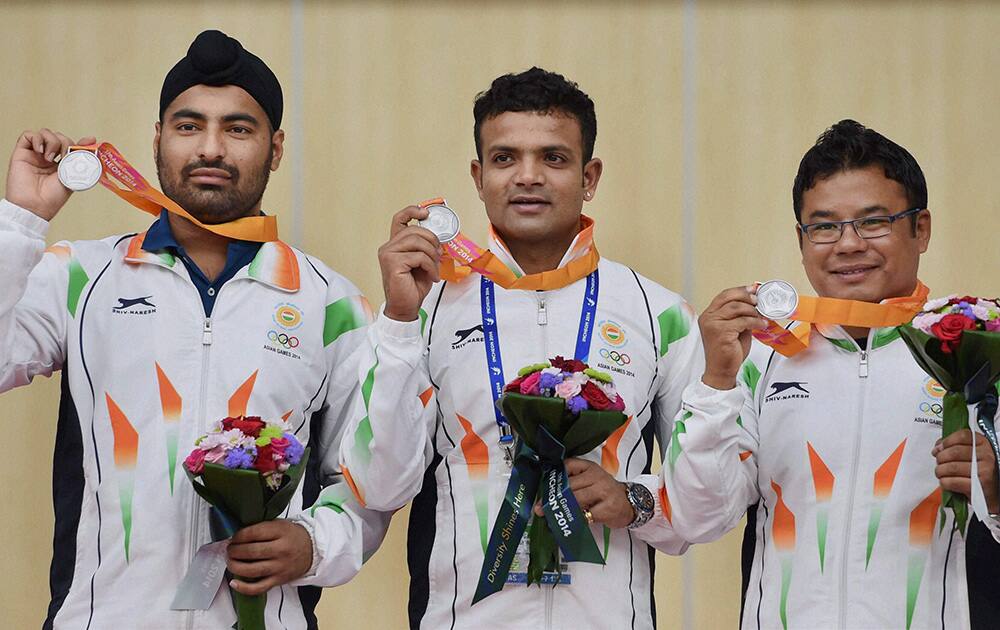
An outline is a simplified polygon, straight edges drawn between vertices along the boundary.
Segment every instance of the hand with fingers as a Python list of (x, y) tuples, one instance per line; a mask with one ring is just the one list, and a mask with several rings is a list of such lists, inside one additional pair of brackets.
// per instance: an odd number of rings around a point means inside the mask
[(741, 286), (728, 289), (720, 293), (698, 319), (706, 357), (706, 366), (702, 381), (707, 385), (719, 390), (727, 390), (735, 387), (737, 374), (749, 353), (753, 330), (765, 328), (768, 322), (756, 310), (757, 299), (754, 287)]
[(231, 539), (227, 549), (227, 568), (237, 579), (231, 580), (230, 585), (236, 591), (249, 596), (264, 594), (271, 589), (301, 577), (309, 570), (313, 561), (313, 548), (311, 536), (303, 526), (288, 520), (279, 519), (264, 522), (241, 529)]
[(393, 215), (389, 241), (380, 247), (378, 254), (386, 300), (385, 316), (400, 321), (412, 321), (418, 318), (420, 306), (434, 283), (440, 279), (440, 268), (441, 246), (433, 232), (417, 225), (410, 225), (410, 221), (428, 218), (428, 210), (416, 206), (409, 206)]
[(65, 155), (70, 146), (92, 144), (96, 140), (92, 137), (85, 137), (74, 143), (64, 134), (45, 129), (37, 131), (25, 131), (18, 139), (10, 159), (4, 196), (8, 201), (32, 212), (48, 222), (57, 214), (72, 194), (59, 180), (57, 159)]
[[(589, 523), (597, 523), (606, 525), (611, 528), (623, 528), (631, 524), (636, 519), (636, 512), (629, 501), (625, 484), (617, 480), (599, 465), (591, 461), (578, 458), (568, 458), (564, 461), (569, 479), (570, 488)], [(544, 513), (540, 502), (534, 505), (534, 515), (541, 517)]]
[[(971, 470), (973, 439), (973, 432), (969, 429), (962, 429), (937, 442), (931, 452), (936, 460), (935, 474), (940, 481), (942, 489), (962, 494), (971, 499)], [(998, 493), (997, 464), (995, 455), (986, 437), (976, 432), (975, 443), (978, 473), (990, 513), (997, 514), (1000, 510), (1000, 497)]]

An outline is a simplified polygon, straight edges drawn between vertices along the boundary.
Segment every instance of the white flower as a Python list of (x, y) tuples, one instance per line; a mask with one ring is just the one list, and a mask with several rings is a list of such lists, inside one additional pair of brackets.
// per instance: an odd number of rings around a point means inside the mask
[(987, 321), (991, 319), (990, 309), (983, 302), (979, 302), (971, 306), (972, 314), (978, 319), (982, 321)]
[(928, 334), (932, 334), (931, 327), (945, 317), (945, 313), (922, 313), (913, 318), (911, 325), (914, 327)]
[(585, 385), (590, 378), (583, 372), (575, 372), (571, 374), (568, 380), (578, 383), (581, 387)]
[(618, 396), (618, 393), (613, 383), (603, 383), (598, 381), (596, 383), (611, 401), (615, 401)]
[(930, 312), (935, 311), (945, 306), (953, 299), (957, 297), (957, 295), (953, 294), (948, 296), (927, 301), (922, 308), (926, 312)]
[(549, 374), (554, 376), (558, 376), (562, 374), (562, 370), (558, 368), (550, 366), (541, 370), (542, 374)]

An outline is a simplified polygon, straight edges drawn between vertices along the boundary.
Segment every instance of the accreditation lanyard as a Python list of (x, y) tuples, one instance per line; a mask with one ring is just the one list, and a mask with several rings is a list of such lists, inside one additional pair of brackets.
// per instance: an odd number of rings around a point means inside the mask
[[(504, 450), (507, 464), (512, 466), (514, 438), (508, 422), (503, 415), (498, 402), (503, 393), (505, 381), (496, 316), (495, 297), (495, 283), (486, 277), (481, 275), (481, 310), (485, 349), (495, 416), (500, 433), (499, 444)], [(598, 270), (594, 269), (586, 278), (586, 284), (578, 329), (574, 358), (585, 363), (588, 361), (599, 293), (599, 283)]]

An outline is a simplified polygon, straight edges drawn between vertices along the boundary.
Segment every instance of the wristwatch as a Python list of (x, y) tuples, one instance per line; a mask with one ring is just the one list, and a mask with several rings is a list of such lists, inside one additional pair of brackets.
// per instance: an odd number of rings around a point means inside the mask
[(627, 497), (629, 502), (635, 511), (636, 517), (627, 527), (629, 529), (635, 529), (644, 525), (652, 518), (655, 508), (654, 500), (651, 492), (646, 486), (638, 483), (628, 482), (624, 482)]

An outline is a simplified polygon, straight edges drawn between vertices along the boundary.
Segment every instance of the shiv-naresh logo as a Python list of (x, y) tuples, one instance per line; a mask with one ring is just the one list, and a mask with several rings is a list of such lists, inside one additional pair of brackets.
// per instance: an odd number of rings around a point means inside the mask
[(452, 349), (458, 349), (470, 343), (480, 342), (484, 341), (483, 324), (478, 324), (472, 327), (455, 331), (455, 338), (452, 342)]
[(152, 295), (134, 298), (127, 298), (121, 297), (117, 298), (118, 305), (112, 307), (112, 313), (123, 314), (140, 315), (156, 313), (156, 305), (150, 301), (153, 297)]
[(770, 384), (771, 390), (765, 398), (765, 402), (767, 402), (797, 398), (805, 399), (810, 397), (810, 393), (804, 386), (807, 382), (775, 382)]

